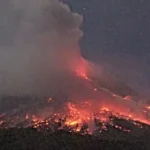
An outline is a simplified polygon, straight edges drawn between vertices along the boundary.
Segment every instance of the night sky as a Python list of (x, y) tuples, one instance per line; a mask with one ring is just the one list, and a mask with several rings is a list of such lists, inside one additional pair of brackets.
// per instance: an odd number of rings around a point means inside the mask
[(73, 11), (78, 12), (84, 16), (84, 20), (82, 28), (84, 35), (81, 41), (82, 54), (88, 59), (98, 63), (104, 66), (107, 70), (118, 78), (127, 83), (132, 87), (136, 89), (146, 93), (150, 93), (150, 46), (150, 0), (68, 0), (69, 5)]

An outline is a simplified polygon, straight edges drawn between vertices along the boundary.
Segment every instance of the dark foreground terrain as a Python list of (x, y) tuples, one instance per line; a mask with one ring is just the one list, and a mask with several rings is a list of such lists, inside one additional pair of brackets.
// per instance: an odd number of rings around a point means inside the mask
[[(45, 101), (45, 98), (41, 99), (29, 97), (25, 97), (21, 98), (17, 96), (13, 97), (8, 96), (6, 97), (0, 97), (0, 114), (6, 114), (1, 116), (1, 120), (6, 122), (0, 130), (0, 150), (150, 150), (150, 126), (131, 120), (126, 120), (121, 118), (117, 118), (114, 116), (110, 116), (113, 122), (113, 125), (109, 124), (106, 125), (108, 131), (98, 132), (101, 131), (101, 124), (97, 124), (97, 132), (94, 133), (94, 135), (82, 135), (86, 133), (86, 128), (81, 131), (81, 133), (72, 133), (66, 127), (65, 131), (59, 130), (61, 126), (61, 121), (56, 123), (52, 129), (47, 126), (41, 126), (40, 131), (31, 127), (23, 128), (26, 122), (24, 114), (29, 113), (36, 110), (41, 110), (47, 106), (48, 106), (47, 99)], [(16, 122), (18, 117), (23, 119), (23, 121), (18, 123)], [(15, 128), (10, 128), (13, 123), (15, 123)], [(123, 128), (124, 129), (127, 129), (131, 132), (124, 132)], [(60, 101), (58, 101), (59, 106), (61, 106)], [(48, 105), (55, 105), (55, 103), (51, 104)], [(56, 102), (57, 105), (57, 99)]]
[(132, 137), (127, 138), (123, 140), (119, 140), (119, 138), (109, 139), (105, 139), (105, 141), (102, 137), (103, 135), (100, 137), (96, 136), (84, 135), (80, 135), (76, 133), (71, 133), (63, 131), (58, 131), (54, 133), (46, 131), (47, 132), (41, 131), (40, 132), (35, 129), (29, 128), (25, 129), (21, 128), (20, 129), (16, 129), (0, 130), (0, 150), (150, 150), (150, 143), (147, 136), (143, 137), (140, 138), (142, 139), (132, 139)]

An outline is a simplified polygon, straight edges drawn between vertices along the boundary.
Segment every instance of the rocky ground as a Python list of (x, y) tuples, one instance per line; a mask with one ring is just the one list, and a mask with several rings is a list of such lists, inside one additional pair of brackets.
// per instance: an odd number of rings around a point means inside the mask
[(127, 138), (123, 140), (119, 140), (118, 138), (110, 139), (103, 139), (102, 137), (86, 135), (82, 135), (75, 133), (71, 133), (63, 131), (58, 131), (54, 133), (48, 132), (43, 132), (35, 131), (37, 130), (30, 128), (26, 128), (28, 129), (15, 129), (1, 130), (0, 133), (0, 149), (3, 150), (135, 150), (149, 150), (150, 148), (150, 144), (148, 138), (149, 137), (141, 137), (141, 139), (137, 139), (132, 137)]

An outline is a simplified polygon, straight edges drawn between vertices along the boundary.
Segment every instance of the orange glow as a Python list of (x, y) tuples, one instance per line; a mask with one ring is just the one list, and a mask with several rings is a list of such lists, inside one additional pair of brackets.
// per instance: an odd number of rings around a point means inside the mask
[(40, 124), (44, 122), (44, 120), (40, 118), (36, 117), (38, 116), (32, 115), (32, 119), (33, 125), (34, 128), (38, 128)]
[(54, 101), (53, 98), (49, 98), (47, 101), (47, 103), (50, 103)]
[[(45, 123), (44, 124), (48, 126), (54, 122), (55, 123), (60, 123), (60, 120), (63, 119), (63, 122), (61, 122), (62, 127), (59, 128), (59, 129), (67, 126), (72, 128), (74, 132), (80, 132), (84, 124), (88, 124), (88, 128), (87, 131), (92, 134), (92, 133), (95, 129), (94, 123), (98, 120), (102, 125), (101, 130), (103, 130), (107, 131), (107, 125), (105, 124), (108, 124), (116, 129), (121, 130), (125, 132), (131, 132), (131, 131), (113, 123), (112, 118), (124, 119), (131, 122), (136, 126), (142, 128), (142, 125), (136, 121), (150, 125), (150, 118), (146, 118), (148, 115), (150, 108), (150, 106), (148, 106), (142, 105), (142, 107), (138, 107), (138, 111), (133, 111), (131, 106), (130, 105), (133, 100), (132, 101), (132, 97), (128, 96), (124, 98), (113, 93), (106, 89), (98, 87), (93, 83), (91, 78), (87, 76), (87, 70), (86, 66), (84, 62), (82, 62), (81, 65), (76, 68), (75, 72), (78, 77), (88, 82), (92, 85), (92, 91), (96, 96), (101, 94), (101, 93), (98, 93), (100, 88), (102, 92), (106, 94), (104, 95), (109, 95), (109, 97), (110, 101), (107, 101), (107, 98), (103, 100), (99, 100), (98, 96), (97, 101), (88, 99), (83, 99), (81, 102), (77, 101), (78, 103), (77, 104), (72, 102), (66, 102), (64, 106), (66, 112), (63, 112), (63, 108), (60, 113), (54, 112), (50, 117), (48, 113), (49, 118), (48, 119), (43, 117), (42, 118), (37, 115), (33, 115), (29, 112), (25, 115), (24, 116), (26, 120), (31, 122), (30, 124), (35, 128), (39, 128), (41, 124)], [(46, 104), (49, 103), (54, 102), (54, 99), (50, 97), (47, 101), (46, 99)], [(0, 121), (0, 125), (4, 122)], [(12, 122), (16, 122), (13, 119)], [(113, 102), (116, 100), (118, 102)], [(96, 92), (93, 92), (93, 90), (96, 91)], [(31, 116), (28, 115), (31, 114)]]
[(80, 68), (76, 70), (77, 75), (87, 80), (90, 80), (86, 74), (84, 69)]
[[(93, 125), (94, 123), (94, 119), (99, 120), (102, 124), (101, 130), (107, 131), (107, 127), (106, 124), (108, 124), (113, 127), (124, 132), (132, 132), (128, 129), (126, 129), (118, 125), (113, 123), (110, 117), (110, 116), (114, 116), (119, 119), (125, 119), (131, 122), (136, 126), (140, 128), (144, 128), (143, 127), (140, 123), (135, 122), (137, 121), (148, 124), (150, 124), (149, 120), (146, 120), (146, 119), (134, 116), (134, 114), (129, 114), (122, 112), (124, 111), (117, 110), (117, 106), (116, 109), (116, 111), (112, 111), (111, 109), (111, 105), (100, 106), (99, 110), (100, 111), (95, 114), (92, 112), (92, 105), (91, 101), (87, 101), (89, 100), (86, 101), (78, 104), (76, 104), (69, 102), (67, 103), (67, 107), (68, 111), (64, 115), (60, 113), (55, 113), (51, 118), (55, 117), (54, 118), (54, 122), (59, 124), (60, 118), (66, 118), (64, 122), (63, 123), (61, 128), (65, 127), (63, 126), (68, 126), (72, 128), (72, 131), (76, 132), (80, 132), (85, 122), (86, 124), (87, 122), (88, 126), (87, 132), (91, 135), (96, 127), (90, 127), (91, 122)], [(41, 119), (43, 118), (36, 116), (38, 115), (32, 115), (30, 118), (27, 112), (25, 119), (31, 120), (32, 124), (33, 127), (39, 129), (41, 125), (42, 124), (46, 124), (44, 125), (49, 126), (50, 123), (52, 123), (52, 121)], [(4, 122), (0, 121), (0, 125), (1, 124)], [(67, 114), (67, 118), (66, 116)]]
[[(126, 111), (129, 109), (122, 109), (118, 106), (116, 106), (110, 103), (103, 105), (105, 104), (97, 104), (98, 107), (99, 105), (99, 111), (94, 114), (95, 108), (93, 108), (92, 103), (92, 101), (86, 100), (79, 104), (76, 104), (69, 102), (67, 104), (68, 113), (67, 111), (67, 117), (63, 125), (64, 126), (66, 125), (71, 127), (72, 128), (74, 132), (79, 132), (81, 129), (84, 123), (90, 124), (95, 121), (93, 120), (95, 119), (99, 120), (102, 124), (102, 130), (108, 131), (107, 130), (106, 123), (119, 130), (121, 130), (125, 132), (131, 132), (130, 130), (114, 124), (110, 118), (109, 118), (111, 115), (116, 117), (119, 119), (125, 119), (132, 122), (134, 125), (139, 127), (142, 128), (142, 125), (139, 124), (135, 121), (137, 121), (148, 124), (150, 125), (150, 120), (146, 120), (143, 116), (139, 116), (139, 114), (133, 113), (129, 112), (131, 111)], [(76, 71), (77, 76), (81, 78), (91, 82), (92, 81), (87, 75), (87, 73), (85, 65), (82, 64), (82, 65), (77, 68)], [(34, 115), (32, 117), (33, 126), (36, 128), (38, 128), (40, 123), (42, 123), (45, 121), (38, 117)], [(57, 123), (59, 122), (59, 118), (63, 118), (62, 114), (56, 113), (54, 114), (55, 118), (55, 122)], [(122, 98), (123, 99), (132, 101), (132, 98), (129, 96), (124, 97), (126, 98)], [(121, 97), (113, 93), (111, 93), (112, 97), (119, 98), (121, 98)], [(92, 134), (93, 130), (94, 129), (89, 127), (88, 130), (88, 132)], [(50, 97), (47, 102), (49, 103), (53, 101), (52, 97), (51, 99)], [(98, 88), (94, 86), (93, 90), (98, 92)], [(47, 120), (44, 124), (49, 125), (49, 123)], [(147, 113), (146, 109), (141, 111)], [(150, 109), (150, 106), (146, 106), (147, 109)], [(27, 114), (25, 118), (29, 118)], [(109, 92), (110, 93), (106, 88), (105, 91)]]
[(94, 88), (94, 91), (98, 91), (98, 89), (96, 88)]
[(29, 115), (27, 113), (25, 118), (28, 119), (29, 119)]
[(132, 97), (131, 96), (127, 96), (123, 98), (125, 99), (123, 100), (129, 100), (127, 101), (132, 100)]
[(3, 121), (0, 121), (0, 125), (3, 124)]
[(102, 107), (101, 110), (104, 111), (108, 111), (110, 110), (106, 107)]
[(86, 80), (92, 81), (91, 80), (88, 76), (87, 73), (87, 68), (86, 64), (82, 58), (81, 61), (81, 62), (79, 66), (78, 65), (75, 71), (77, 75), (78, 76)]
[(147, 109), (150, 109), (150, 106), (146, 106)]

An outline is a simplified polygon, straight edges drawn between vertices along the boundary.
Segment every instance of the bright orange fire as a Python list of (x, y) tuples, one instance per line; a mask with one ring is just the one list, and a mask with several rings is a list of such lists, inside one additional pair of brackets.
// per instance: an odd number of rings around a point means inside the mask
[[(97, 121), (101, 123), (101, 130), (107, 131), (107, 129), (106, 124), (109, 123), (109, 125), (117, 129), (121, 130), (125, 132), (129, 132), (131, 131), (113, 123), (112, 119), (112, 115), (119, 119), (125, 119), (131, 122), (135, 125), (141, 128), (142, 128), (142, 124), (136, 123), (139, 122), (144, 123), (150, 125), (150, 116), (149, 118), (150, 112), (150, 106), (136, 106), (138, 109), (138, 111), (134, 110), (135, 111), (131, 110), (135, 107), (131, 107), (129, 106), (135, 104), (130, 96), (125, 96), (127, 97), (123, 98), (111, 92), (106, 89), (95, 86), (95, 85), (92, 80), (87, 74), (87, 70), (86, 65), (83, 60), (82, 65), (78, 66), (75, 71), (77, 76), (85, 81), (90, 83), (91, 86), (95, 92), (101, 94), (99, 90), (99, 89), (104, 92), (102, 93), (107, 93), (112, 100), (110, 101), (104, 100), (103, 102), (99, 101), (89, 100), (84, 100), (80, 103), (76, 104), (72, 102), (68, 102), (65, 107), (68, 111), (64, 113), (62, 112), (56, 113), (51, 116), (48, 118), (44, 118), (40, 117), (37, 115), (30, 115), (30, 113), (25, 114), (25, 119), (30, 122), (28, 123), (31, 125), (35, 128), (39, 128), (40, 124), (44, 124), (48, 126), (53, 123), (51, 122), (59, 123), (61, 119), (65, 121), (61, 122), (61, 127), (58, 129), (68, 126), (70, 127), (76, 132), (82, 131), (81, 130), (84, 124), (88, 124), (88, 133), (93, 133), (96, 127), (95, 126), (95, 122), (98, 122)], [(47, 100), (47, 104), (50, 105), (54, 102), (55, 102), (53, 98), (51, 97)], [(0, 121), (0, 126), (3, 122), (4, 121)], [(113, 101), (117, 101), (116, 103)]]
[[(140, 110), (137, 110), (142, 112), (133, 112), (121, 110), (120, 107), (118, 110), (117, 106), (113, 106), (113, 104), (106, 103), (105, 105), (107, 106), (105, 107), (102, 106), (100, 110), (100, 111), (104, 110), (107, 111), (111, 111), (115, 113), (113, 114), (118, 116), (116, 117), (124, 116), (124, 118), (129, 119), (136, 120), (144, 123), (150, 125), (150, 116), (148, 118), (146, 117), (145, 116), (146, 113), (146, 116), (150, 115), (150, 113), (150, 112), (146, 110), (142, 110), (145, 109), (145, 108), (141, 106), (142, 107), (137, 108)], [(82, 68), (76, 70), (78, 76), (86, 80), (91, 81), (93, 80), (91, 79), (90, 79), (86, 73), (85, 68), (80, 67)], [(116, 95), (117, 94), (112, 93), (106, 89), (105, 91), (106, 91), (111, 94), (112, 94), (113, 97), (117, 97), (123, 99), (127, 101), (130, 101), (131, 103), (131, 105), (133, 101), (131, 96), (127, 96), (124, 98), (121, 97)], [(97, 87), (94, 87), (93, 91), (94, 89), (94, 91), (98, 91)], [(146, 109), (150, 110), (150, 106), (146, 106)], [(141, 113), (144, 112), (144, 115)], [(128, 108), (125, 109), (128, 110)], [(103, 119), (106, 120), (108, 119)], [(125, 105), (124, 107), (126, 107)]]
[(29, 119), (29, 115), (27, 113), (25, 118), (28, 119)]
[[(130, 132), (130, 130), (114, 124), (113, 123), (109, 117), (110, 117), (110, 112), (109, 108), (105, 107), (100, 108), (98, 114), (94, 114), (87, 109), (83, 109), (84, 106), (89, 107), (91, 106), (90, 102), (86, 102), (79, 105), (80, 106), (70, 103), (67, 104), (68, 112), (68, 116), (65, 121), (62, 127), (66, 125), (71, 127), (75, 133), (81, 131), (83, 124), (86, 123), (89, 125), (88, 132), (92, 134), (95, 129), (96, 128), (92, 126), (91, 128), (90, 124), (93, 123), (94, 125), (94, 118), (98, 120), (102, 123), (102, 130), (107, 131), (106, 123), (108, 123), (115, 128), (121, 130), (125, 132)], [(45, 120), (38, 117), (34, 115), (31, 116), (32, 123), (34, 128), (39, 128), (39, 127), (41, 123), (45, 123), (46, 125), (50, 125), (49, 124), (48, 120)], [(112, 113), (111, 111), (112, 114), (118, 118), (123, 118), (129, 120), (130, 120), (130, 117), (124, 116), (120, 115), (122, 114)], [(55, 118), (55, 122), (59, 122), (59, 117), (62, 118), (63, 118), (63, 115), (61, 114), (57, 114), (53, 115), (58, 117)], [(142, 128), (139, 124), (133, 121), (133, 124)], [(29, 119), (29, 115), (27, 115), (26, 119)]]
[(81, 58), (81, 62), (79, 66), (77, 66), (76, 70), (75, 70), (77, 75), (82, 78), (90, 81), (92, 80), (88, 77), (87, 72), (87, 67), (86, 62), (82, 59)]
[(150, 106), (146, 106), (146, 108), (150, 110)]

